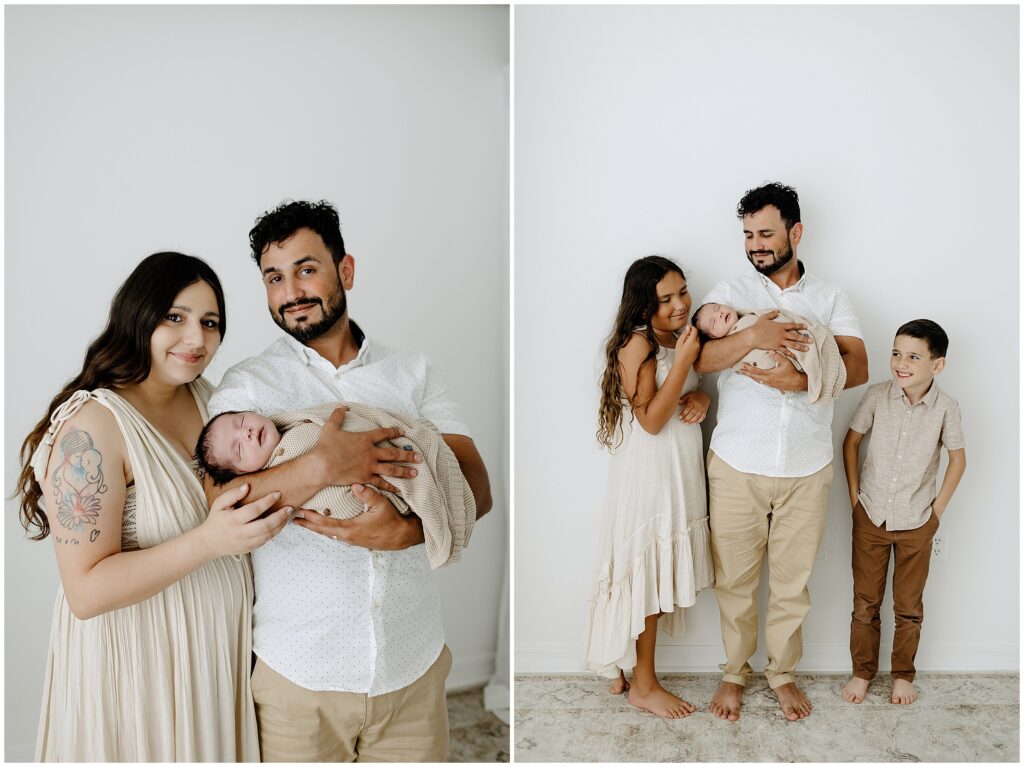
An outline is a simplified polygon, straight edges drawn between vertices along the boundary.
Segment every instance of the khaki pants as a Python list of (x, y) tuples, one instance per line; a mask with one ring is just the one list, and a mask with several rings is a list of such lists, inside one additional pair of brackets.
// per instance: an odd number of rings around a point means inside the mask
[(895, 628), (891, 662), (891, 676), (913, 682), (916, 671), (914, 664), (923, 620), (923, 593), (929, 570), (933, 536), (940, 525), (934, 513), (923, 526), (913, 530), (889, 531), (873, 523), (859, 502), (854, 510), (853, 525), (852, 563), (854, 586), (854, 603), (851, 624), (850, 647), (854, 676), (871, 681), (877, 672), (880, 640), (880, 611), (886, 584), (890, 551), (894, 551), (893, 597)]
[(452, 662), (451, 654), (446, 645), (438, 658), (423, 676), (405, 688), (379, 696), (337, 691), (311, 691), (292, 683), (258, 659), (252, 675), (252, 688), (258, 722), (261, 758), (265, 762), (445, 762), (448, 742), (447, 704), (444, 687)]
[(833, 474), (832, 464), (807, 477), (774, 477), (738, 472), (710, 450), (708, 457), (711, 543), (722, 632), (727, 661), (722, 667), (724, 681), (745, 685), (751, 669), (748, 661), (757, 649), (758, 633), (757, 595), (763, 558), (768, 556), (769, 594), (765, 631), (768, 662), (764, 672), (772, 689), (795, 680), (794, 673), (802, 654), (801, 624), (810, 607), (808, 583), (826, 526), (828, 493)]

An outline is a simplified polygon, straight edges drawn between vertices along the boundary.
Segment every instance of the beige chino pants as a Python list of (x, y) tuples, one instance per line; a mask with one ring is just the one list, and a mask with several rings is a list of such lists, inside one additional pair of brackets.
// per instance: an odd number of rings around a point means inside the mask
[(758, 611), (757, 598), (762, 562), (768, 556), (769, 594), (765, 630), (768, 662), (764, 672), (772, 689), (795, 681), (794, 673), (802, 654), (801, 624), (810, 607), (808, 583), (826, 526), (828, 493), (833, 475), (832, 463), (807, 477), (774, 477), (738, 472), (710, 450), (708, 458), (711, 542), (722, 633), (727, 662), (721, 666), (724, 681), (745, 685), (752, 670), (748, 662), (758, 647)]
[(420, 678), (405, 688), (378, 696), (338, 691), (312, 691), (296, 685), (258, 659), (252, 675), (252, 689), (258, 724), (262, 762), (442, 762), (446, 760), (448, 737), (447, 704), (444, 687), (452, 662), (451, 652), (445, 645), (438, 658)]

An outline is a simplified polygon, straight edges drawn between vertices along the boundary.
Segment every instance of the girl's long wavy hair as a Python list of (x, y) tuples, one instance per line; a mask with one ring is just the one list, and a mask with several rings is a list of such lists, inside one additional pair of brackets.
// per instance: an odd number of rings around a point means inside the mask
[(30, 462), (33, 454), (49, 427), (52, 413), (76, 391), (127, 386), (145, 381), (151, 371), (151, 336), (171, 307), (176, 296), (187, 287), (200, 281), (207, 283), (214, 292), (220, 316), (219, 333), (222, 340), (226, 331), (226, 316), (223, 289), (213, 269), (201, 259), (175, 252), (161, 252), (149, 256), (139, 263), (114, 295), (105, 329), (89, 346), (81, 369), (50, 402), (45, 414), (23, 441), (20, 453), (22, 466), (14, 495), (21, 498), (19, 513), (21, 523), (27, 532), (36, 531), (31, 540), (43, 540), (50, 532), (49, 520), (40, 505), (43, 490), (36, 481)]
[(679, 266), (671, 260), (662, 256), (652, 255), (634, 261), (626, 272), (620, 304), (612, 329), (605, 346), (605, 367), (600, 383), (601, 393), (598, 417), (597, 441), (602, 446), (611, 448), (621, 423), (624, 404), (630, 403), (625, 394), (622, 384), (622, 367), (618, 358), (619, 352), (626, 344), (634, 331), (643, 326), (642, 332), (649, 341), (650, 351), (641, 366), (653, 360), (657, 355), (659, 346), (650, 322), (658, 310), (657, 285), (669, 272), (677, 272), (685, 281), (685, 276)]

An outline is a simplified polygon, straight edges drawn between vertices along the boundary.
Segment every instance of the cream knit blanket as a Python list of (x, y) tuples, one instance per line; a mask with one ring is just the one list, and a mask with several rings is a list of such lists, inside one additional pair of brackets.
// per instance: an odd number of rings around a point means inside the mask
[[(774, 321), (782, 323), (795, 322), (804, 324), (811, 337), (808, 341), (809, 348), (806, 352), (795, 351), (794, 365), (808, 376), (808, 402), (814, 403), (822, 399), (837, 399), (844, 389), (847, 373), (834, 337), (828, 328), (804, 317), (781, 309)], [(736, 371), (744, 363), (763, 369), (772, 369), (778, 364), (765, 349), (754, 349), (732, 366)], [(741, 316), (727, 335), (731, 335), (754, 324), (760, 316), (769, 310), (758, 312), (738, 312)]]
[[(405, 436), (380, 444), (413, 449), (423, 454), (423, 463), (416, 464), (417, 476), (413, 478), (387, 477), (388, 482), (399, 488), (399, 494), (382, 491), (402, 514), (414, 513), (422, 520), (427, 553), (432, 569), (459, 561), (462, 549), (468, 544), (476, 516), (475, 499), (455, 456), (431, 422), (407, 417), (390, 411), (355, 403), (340, 402), (270, 416), (282, 433), (282, 438), (266, 468), (278, 465), (306, 453), (314, 447), (331, 412), (340, 404), (349, 407), (342, 427), (345, 431), (364, 432), (383, 427), (400, 427)], [(367, 507), (352, 494), (349, 486), (327, 486), (303, 505), (328, 517), (351, 518), (364, 512)]]

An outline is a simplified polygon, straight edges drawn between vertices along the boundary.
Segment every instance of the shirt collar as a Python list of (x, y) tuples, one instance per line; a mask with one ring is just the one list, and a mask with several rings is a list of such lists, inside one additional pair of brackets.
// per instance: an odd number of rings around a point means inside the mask
[(770, 278), (759, 272), (754, 272), (761, 281), (765, 288), (770, 290), (774, 289), (775, 293), (780, 293), (788, 291), (802, 291), (805, 284), (806, 270), (802, 262), (798, 258), (797, 265), (800, 278), (797, 283), (784, 290), (780, 289)]
[[(354, 320), (349, 319), (349, 326), (354, 340), (360, 349), (354, 359), (336, 369), (341, 370), (360, 366), (365, 364), (370, 342), (363, 331)], [(301, 359), (308, 365), (312, 364), (325, 365), (334, 369), (334, 366), (313, 349), (299, 341), (290, 335), (287, 335), (284, 340), (288, 347)]]
[[(928, 391), (918, 404), (922, 403), (930, 408), (934, 406), (939, 392), (937, 384), (933, 379), (932, 383)], [(890, 380), (890, 399), (905, 398), (902, 388), (894, 381)]]

